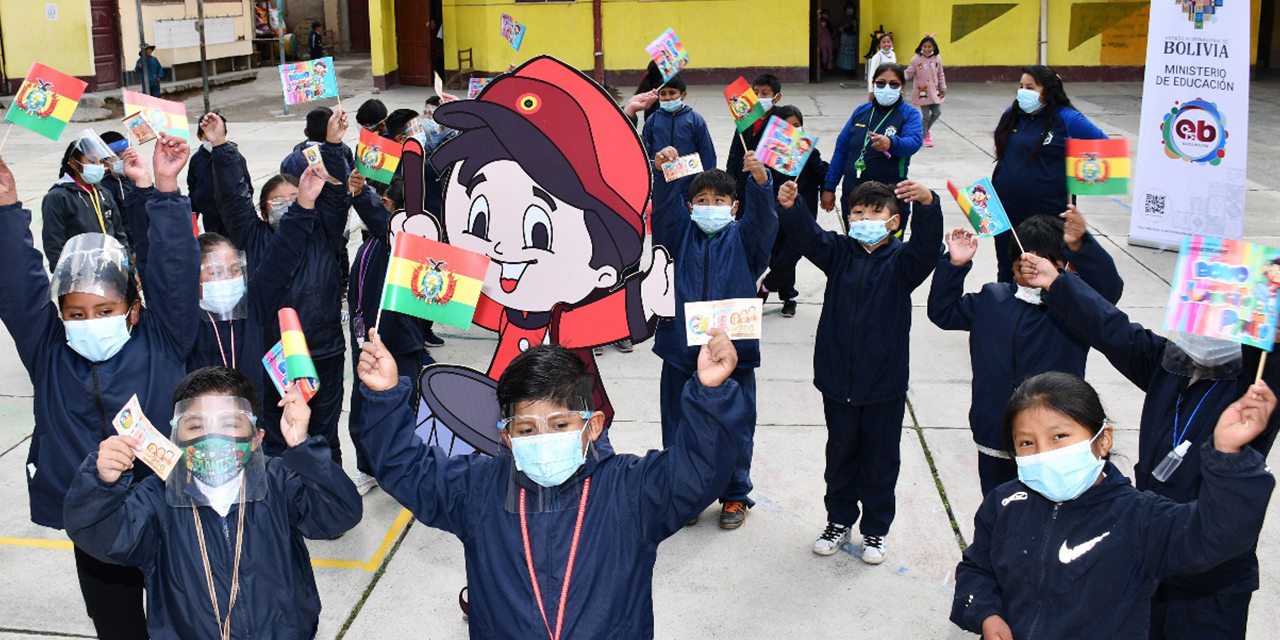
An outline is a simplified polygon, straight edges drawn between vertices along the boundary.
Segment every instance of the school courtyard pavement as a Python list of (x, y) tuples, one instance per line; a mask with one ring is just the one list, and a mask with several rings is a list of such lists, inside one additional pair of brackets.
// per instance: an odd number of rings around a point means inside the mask
[[(972, 518), (980, 502), (974, 446), (966, 429), (970, 373), (966, 334), (939, 331), (925, 317), (926, 285), (915, 293), (910, 404), (903, 428), (897, 519), (888, 538), (889, 560), (877, 567), (860, 562), (858, 537), (834, 557), (815, 557), (809, 547), (824, 525), (822, 470), (825, 430), (819, 394), (811, 385), (813, 343), (824, 283), (822, 273), (805, 261), (800, 268), (801, 305), (795, 318), (783, 319), (775, 302), (766, 307), (753, 480), (756, 504), (742, 530), (722, 531), (716, 525), (716, 507), (662, 545), (654, 578), (656, 634), (659, 638), (873, 637), (939, 639), (970, 638), (948, 622), (955, 566), (972, 534)], [(421, 525), (384, 493), (376, 489), (365, 497), (365, 517), (359, 526), (339, 540), (309, 543), (322, 600), (319, 638), (466, 638), (469, 630), (456, 602), (465, 577), (461, 545), (454, 537)], [(7, 516), (0, 520), (0, 639), (93, 636), (76, 581), (70, 544), (63, 533), (30, 524), (23, 469), (32, 430), (32, 389), (7, 333), (0, 337), (0, 510)], [(910, 173), (943, 196), (947, 229), (965, 224), (957, 207), (946, 194), (945, 180), (972, 181), (991, 171), (991, 134), (999, 114), (1013, 99), (1016, 77), (1003, 84), (954, 84), (933, 135), (936, 145), (915, 155)], [(245, 154), (257, 186), (275, 172), (281, 159), (302, 138), (302, 105), (281, 116), (278, 79), (269, 69), (254, 82), (215, 90), (212, 102), (231, 118), (230, 133)], [(1128, 198), (1090, 197), (1080, 203), (1093, 232), (1115, 258), (1126, 284), (1121, 305), (1135, 320), (1159, 331), (1175, 255), (1127, 245)], [(598, 362), (618, 413), (611, 436), (618, 450), (639, 453), (660, 446), (658, 399), (659, 360), (645, 343), (628, 355), (610, 348)], [(1270, 135), (1250, 134), (1246, 235), (1252, 241), (1280, 244), (1280, 148)], [(116, 121), (72, 125), (58, 144), (16, 129), (2, 153), (17, 175), (19, 193), (28, 207), (37, 212), (68, 140), (83, 127), (121, 129)], [(829, 157), (839, 130), (866, 93), (856, 79), (843, 89), (838, 83), (784, 86), (783, 101), (800, 107), (823, 155)], [(1140, 84), (1067, 84), (1075, 104), (1108, 134), (1135, 139), (1141, 95)], [(1128, 471), (1136, 451), (1141, 393), (1094, 353), (1088, 371), (1118, 427), (1119, 464)], [(1254, 596), (1250, 639), (1274, 638), (1280, 618), (1280, 501), (1274, 501), (1261, 541), (1262, 589)], [(438, 361), (484, 367), (495, 344), (492, 333), (444, 330), (445, 346), (432, 351)], [(687, 102), (708, 118), (722, 165), (733, 133), (719, 86), (692, 87)], [(1254, 82), (1251, 132), (1280, 131), (1280, 80)], [(373, 93), (366, 61), (356, 59), (339, 63), (345, 106), (352, 110)], [(391, 108), (420, 108), (430, 89), (398, 87), (378, 95)], [(996, 273), (991, 243), (983, 243), (967, 288), (976, 290)], [(836, 229), (835, 215), (822, 213), (821, 225)], [(201, 109), (198, 95), (185, 100), (191, 113)]]

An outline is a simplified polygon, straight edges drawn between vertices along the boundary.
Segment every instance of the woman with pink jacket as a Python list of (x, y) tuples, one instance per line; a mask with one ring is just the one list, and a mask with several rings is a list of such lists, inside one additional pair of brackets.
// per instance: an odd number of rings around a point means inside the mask
[(921, 111), (924, 130), (923, 146), (933, 147), (930, 132), (931, 127), (941, 115), (941, 107), (946, 91), (946, 81), (937, 43), (932, 36), (927, 35), (921, 41), (910, 63), (905, 70), (906, 79), (914, 81), (914, 88), (911, 94), (914, 103)]

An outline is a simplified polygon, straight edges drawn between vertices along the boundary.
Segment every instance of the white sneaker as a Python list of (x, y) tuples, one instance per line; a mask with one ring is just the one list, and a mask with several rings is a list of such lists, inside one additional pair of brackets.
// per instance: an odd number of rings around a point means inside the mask
[(814, 543), (813, 548), (813, 552), (818, 555), (827, 556), (835, 554), (850, 538), (851, 526), (841, 525), (832, 522), (828, 522), (826, 527), (821, 535)]
[(881, 536), (877, 536), (863, 535), (864, 546), (861, 558), (863, 562), (868, 564), (877, 565), (883, 562), (887, 554), (886, 543), (885, 537)]
[(371, 489), (377, 486), (377, 481), (373, 476), (357, 471), (351, 478), (356, 487), (358, 494), (362, 496), (366, 495)]

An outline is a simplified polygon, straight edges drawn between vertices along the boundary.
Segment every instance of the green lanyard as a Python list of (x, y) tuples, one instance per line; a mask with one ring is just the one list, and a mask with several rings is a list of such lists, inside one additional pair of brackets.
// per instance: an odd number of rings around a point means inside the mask
[[(881, 127), (892, 113), (894, 109), (890, 108), (883, 118), (880, 120), (879, 124), (869, 128), (867, 133), (864, 137), (864, 143), (861, 149), (860, 154), (854, 165), (856, 173), (855, 177), (860, 178), (860, 174), (865, 171), (867, 166), (864, 159), (865, 155), (865, 151), (870, 141), (870, 134)], [(874, 115), (874, 106), (868, 119), (869, 126)]]

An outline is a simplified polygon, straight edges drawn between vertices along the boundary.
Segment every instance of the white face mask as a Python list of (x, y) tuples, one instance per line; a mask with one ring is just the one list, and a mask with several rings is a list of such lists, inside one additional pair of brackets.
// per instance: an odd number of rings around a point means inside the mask
[(215, 280), (201, 283), (202, 295), (199, 303), (202, 310), (215, 314), (224, 315), (229, 313), (239, 304), (246, 290), (244, 278), (235, 278), (227, 280)]
[(1043, 304), (1041, 298), (1042, 291), (1040, 288), (1018, 285), (1015, 297), (1019, 300), (1038, 306)]
[(762, 108), (766, 111), (770, 110), (774, 106), (774, 102), (777, 97), (769, 97), (767, 98), (759, 98), (759, 103)]

